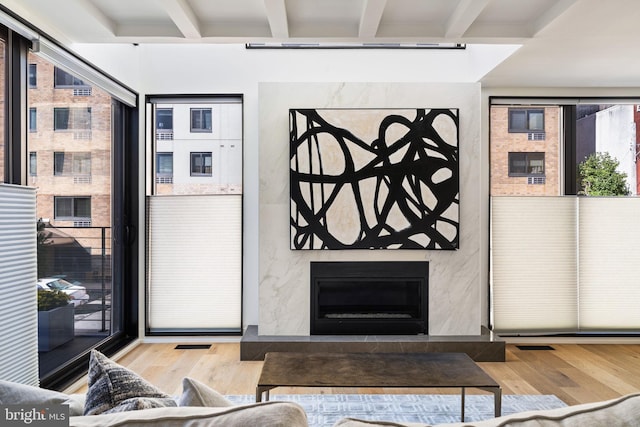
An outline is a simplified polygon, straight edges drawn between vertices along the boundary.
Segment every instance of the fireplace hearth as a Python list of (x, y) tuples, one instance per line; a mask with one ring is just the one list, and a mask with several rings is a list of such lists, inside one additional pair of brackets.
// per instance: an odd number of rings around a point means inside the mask
[(312, 335), (330, 335), (395, 334), (399, 335), (426, 334), (428, 330), (428, 262), (312, 262), (310, 266), (311, 278), (311, 318), (310, 331)]

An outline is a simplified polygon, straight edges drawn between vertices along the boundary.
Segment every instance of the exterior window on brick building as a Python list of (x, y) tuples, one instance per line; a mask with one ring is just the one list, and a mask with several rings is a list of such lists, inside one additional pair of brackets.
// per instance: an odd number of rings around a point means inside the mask
[(54, 152), (54, 175), (59, 176), (91, 176), (91, 152)]
[(35, 108), (29, 108), (29, 131), (32, 132), (36, 132), (37, 130), (37, 109)]
[(37, 65), (35, 64), (29, 64), (28, 69), (28, 87), (31, 88), (36, 88), (37, 86)]
[(73, 108), (65, 107), (63, 108), (54, 108), (54, 130), (58, 131), (75, 130), (91, 130), (91, 107), (75, 107)]
[(90, 87), (89, 85), (85, 84), (82, 80), (63, 70), (55, 66), (54, 71), (54, 87), (59, 89), (70, 88), (75, 88), (80, 86), (85, 87)]
[(56, 220), (69, 221), (91, 221), (91, 198), (82, 196), (76, 197), (56, 196), (54, 199), (54, 214)]
[(544, 132), (544, 109), (540, 108), (534, 109), (509, 109), (509, 115), (508, 132), (513, 133)]
[(532, 176), (544, 176), (545, 170), (545, 153), (539, 152), (509, 152), (508, 157), (509, 169), (508, 174), (513, 177)]
[(35, 152), (30, 152), (29, 155), (29, 175), (32, 176), (37, 176), (37, 153)]
[(191, 108), (191, 132), (212, 132), (212, 108)]
[(191, 152), (191, 176), (212, 176), (212, 152)]

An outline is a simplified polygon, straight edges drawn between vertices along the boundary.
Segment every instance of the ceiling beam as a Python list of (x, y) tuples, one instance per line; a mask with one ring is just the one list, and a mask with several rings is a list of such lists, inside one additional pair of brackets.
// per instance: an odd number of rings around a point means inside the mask
[(161, 3), (164, 9), (185, 38), (190, 39), (198, 39), (202, 37), (199, 21), (193, 9), (187, 4), (185, 0), (161, 0)]
[(466, 32), (473, 23), (488, 4), (490, 0), (460, 0), (445, 26), (445, 32), (444, 37), (457, 39), (463, 37)]
[(285, 39), (289, 37), (289, 28), (286, 9), (285, 0), (264, 0), (267, 16), (272, 35), (273, 38), (280, 39)]
[(95, 21), (102, 26), (112, 34), (117, 36), (117, 31), (118, 25), (111, 19), (100, 10), (94, 3), (86, 1), (76, 1), (75, 3), (77, 7), (84, 9)]
[(552, 6), (539, 16), (532, 24), (532, 34), (536, 35), (543, 30), (561, 15), (577, 2), (577, 0), (561, 0), (555, 2)]
[(358, 36), (362, 38), (372, 38), (376, 36), (387, 1), (388, 0), (365, 0), (360, 20)]

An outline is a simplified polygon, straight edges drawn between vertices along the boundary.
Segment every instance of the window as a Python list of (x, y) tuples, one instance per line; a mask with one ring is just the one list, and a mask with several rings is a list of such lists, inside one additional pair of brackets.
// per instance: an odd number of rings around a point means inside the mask
[(91, 197), (54, 197), (54, 215), (56, 220), (81, 221), (86, 221), (91, 219)]
[[(146, 133), (152, 135), (152, 149), (147, 152), (146, 161), (153, 166), (147, 169), (147, 191), (147, 259), (147, 284), (145, 326), (149, 335), (220, 334), (241, 334), (242, 326), (242, 122), (243, 113), (242, 96), (228, 95), (152, 96), (147, 97)], [(193, 277), (189, 293), (200, 297), (188, 301), (180, 297), (181, 290), (176, 286), (186, 275)], [(185, 263), (171, 263), (169, 257), (177, 251), (198, 268), (194, 269)], [(211, 132), (213, 110), (216, 114), (215, 136)], [(175, 133), (177, 142), (167, 141), (165, 135)], [(198, 239), (185, 239), (185, 236), (198, 236)], [(189, 312), (190, 316), (180, 316), (185, 312)], [(215, 287), (209, 285), (213, 280)]]
[(35, 64), (29, 64), (28, 69), (28, 87), (31, 88), (36, 88), (37, 86), (37, 65)]
[(212, 108), (191, 108), (191, 132), (212, 132)]
[(212, 152), (196, 152), (191, 154), (191, 176), (212, 176)]
[(32, 176), (36, 176), (37, 174), (37, 153), (35, 152), (30, 152), (29, 155), (29, 175)]
[(173, 130), (173, 108), (158, 108), (156, 111), (156, 130), (160, 131)]
[(544, 132), (544, 109), (537, 109), (509, 109), (509, 121), (508, 128), (510, 133), (527, 132)]
[(156, 177), (158, 183), (171, 183), (171, 179), (173, 176), (173, 153), (157, 153), (156, 160), (157, 160), (156, 171)]
[(64, 152), (54, 152), (54, 175), (59, 176), (66, 176), (91, 175), (91, 152), (78, 152), (74, 153)]
[(35, 108), (29, 108), (29, 131), (32, 132), (36, 132), (37, 130), (37, 109)]
[(512, 152), (508, 153), (509, 171), (509, 176), (540, 176), (544, 175), (545, 154), (538, 152), (535, 153)]
[(159, 108), (155, 110), (156, 116), (156, 140), (173, 140), (173, 108)]
[(54, 108), (54, 131), (75, 130), (91, 130), (91, 107), (80, 107), (68, 108)]
[(85, 87), (89, 87), (82, 80), (63, 70), (55, 66), (54, 71), (54, 84), (55, 88), (70, 88)]

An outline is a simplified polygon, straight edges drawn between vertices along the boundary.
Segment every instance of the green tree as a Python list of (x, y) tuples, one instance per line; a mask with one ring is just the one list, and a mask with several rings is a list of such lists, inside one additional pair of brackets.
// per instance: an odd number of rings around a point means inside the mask
[(582, 189), (579, 194), (590, 196), (621, 196), (629, 194), (629, 189), (626, 181), (627, 175), (616, 170), (619, 164), (618, 160), (612, 157), (606, 152), (602, 153), (598, 152), (590, 155), (583, 161), (579, 164), (579, 174), (581, 187)]

